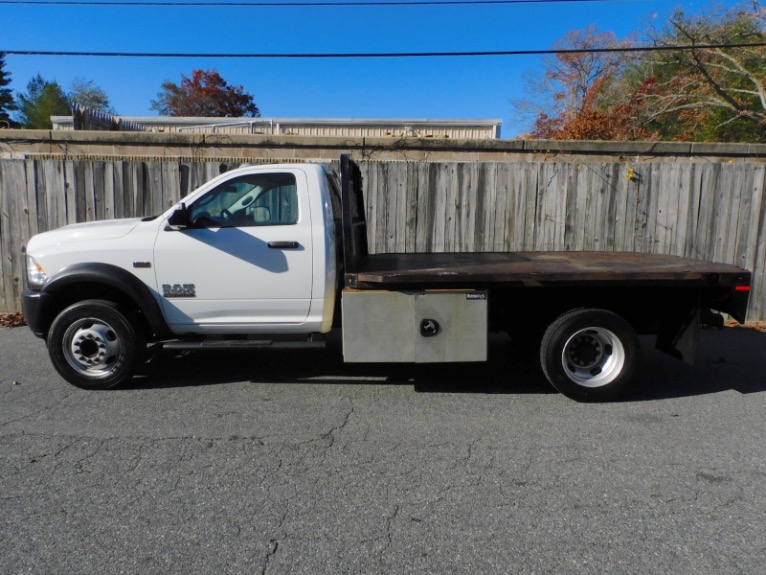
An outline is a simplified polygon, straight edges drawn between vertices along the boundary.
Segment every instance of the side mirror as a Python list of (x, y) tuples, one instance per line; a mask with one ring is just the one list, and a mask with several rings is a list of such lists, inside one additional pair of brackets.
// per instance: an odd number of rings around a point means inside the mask
[(179, 208), (174, 211), (168, 219), (167, 221), (171, 229), (183, 229), (189, 226), (189, 214), (187, 206), (183, 203), (181, 203)]

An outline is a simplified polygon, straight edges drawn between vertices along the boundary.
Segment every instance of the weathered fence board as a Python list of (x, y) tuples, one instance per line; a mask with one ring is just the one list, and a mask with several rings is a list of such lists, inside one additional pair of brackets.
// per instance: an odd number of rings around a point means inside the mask
[[(665, 158), (642, 162), (578, 162), (562, 160), (531, 162), (361, 162), (365, 191), (370, 251), (377, 252), (513, 251), (532, 250), (613, 250), (673, 254), (736, 264), (753, 270), (754, 288), (749, 319), (766, 319), (766, 165), (754, 162), (702, 162)], [(74, 222), (107, 218), (136, 217), (162, 213), (206, 181), (240, 164), (210, 161), (2, 159), (0, 169), (0, 311), (18, 310), (25, 263), (22, 256), (23, 246), (32, 234)]]
[(19, 301), (23, 287), (24, 258), (22, 256), (23, 245), (30, 233), (27, 204), (26, 170), (26, 163), (23, 159), (4, 162), (0, 170), (0, 243), (2, 247), (0, 251), (0, 272), (2, 276), (0, 286), (6, 299), (14, 302)]
[[(766, 317), (766, 299), (760, 290), (766, 289), (766, 203), (762, 197), (758, 218), (756, 253), (753, 265), (750, 269), (753, 271), (753, 277), (754, 289), (749, 312), (751, 318), (756, 318), (760, 319)], [(764, 193), (763, 183), (760, 188), (761, 194)]]

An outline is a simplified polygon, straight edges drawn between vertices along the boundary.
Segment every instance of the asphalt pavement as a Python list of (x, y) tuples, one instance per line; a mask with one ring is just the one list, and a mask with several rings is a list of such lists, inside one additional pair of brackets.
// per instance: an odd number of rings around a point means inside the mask
[(44, 344), (24, 328), (0, 330), (0, 574), (83, 574), (495, 574), (761, 574), (766, 563), (766, 334), (743, 328), (704, 333), (698, 364), (687, 366), (654, 352), (647, 339), (637, 389), (621, 402), (581, 405), (552, 391), (532, 364), (517, 357), (502, 338), (493, 339), (489, 363), (431, 366), (343, 365), (336, 346), (325, 352), (235, 352), (161, 356), (125, 387), (105, 392), (82, 391), (66, 384), (50, 366)]

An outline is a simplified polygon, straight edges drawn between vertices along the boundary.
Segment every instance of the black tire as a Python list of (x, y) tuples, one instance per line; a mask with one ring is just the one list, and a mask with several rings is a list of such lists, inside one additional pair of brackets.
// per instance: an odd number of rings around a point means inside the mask
[(632, 326), (620, 316), (610, 311), (598, 309), (576, 309), (559, 316), (545, 331), (540, 350), (540, 362), (546, 378), (560, 393), (578, 401), (602, 401), (614, 399), (626, 390), (635, 375), (640, 353), (638, 338)]
[(145, 346), (142, 334), (136, 330), (125, 312), (112, 302), (101, 300), (86, 300), (67, 307), (55, 318), (48, 335), (47, 343), (50, 358), (57, 372), (71, 384), (83, 389), (95, 390), (113, 388), (130, 378), (141, 357)]

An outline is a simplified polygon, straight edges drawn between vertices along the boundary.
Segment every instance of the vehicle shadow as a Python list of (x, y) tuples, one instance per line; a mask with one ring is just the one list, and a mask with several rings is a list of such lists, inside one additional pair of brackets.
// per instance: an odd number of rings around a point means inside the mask
[(215, 385), (248, 381), (254, 383), (290, 383), (374, 385), (408, 385), (423, 393), (465, 393), (492, 394), (555, 393), (530, 358), (514, 350), (506, 336), (493, 336), (490, 340), (488, 361), (479, 363), (413, 364), (372, 363), (348, 364), (343, 362), (341, 344), (337, 337), (331, 337), (325, 350), (288, 351), (280, 350), (216, 351), (174, 353), (162, 352), (139, 371), (138, 375), (118, 389), (123, 390)]
[(766, 333), (753, 329), (737, 327), (703, 331), (695, 364), (690, 366), (653, 349), (653, 340), (649, 338), (642, 339), (643, 360), (638, 375), (635, 390), (623, 399), (626, 401), (641, 401), (712, 394), (728, 391), (734, 391), (744, 394), (766, 392)]
[[(491, 336), (488, 361), (484, 363), (429, 364), (343, 364), (340, 342), (330, 337), (327, 350), (295, 351), (262, 350), (248, 351), (214, 351), (187, 353), (162, 353), (142, 369), (122, 390), (141, 390), (161, 388), (219, 385), (241, 382), (262, 383), (288, 383), (320, 385), (406, 385), (421, 393), (508, 394), (545, 394), (556, 393), (543, 376), (533, 356), (515, 349), (507, 337)], [(633, 390), (619, 401), (646, 401), (711, 394), (732, 390), (743, 393), (766, 392), (766, 334), (752, 329), (729, 328), (703, 332), (696, 365), (685, 364), (654, 349), (652, 337), (641, 337), (642, 361)]]

